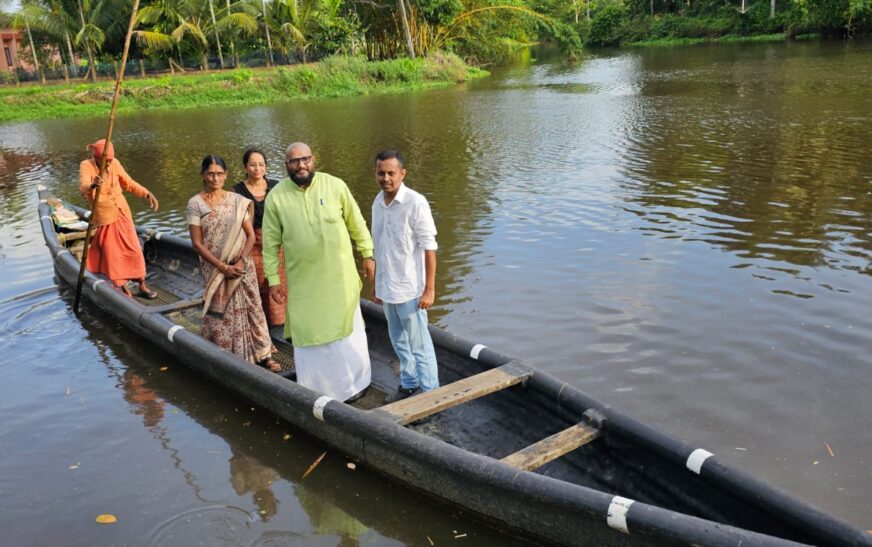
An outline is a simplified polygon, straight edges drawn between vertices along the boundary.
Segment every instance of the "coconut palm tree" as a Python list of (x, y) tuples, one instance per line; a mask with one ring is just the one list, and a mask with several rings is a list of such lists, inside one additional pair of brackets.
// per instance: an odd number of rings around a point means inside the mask
[(195, 50), (201, 57), (203, 70), (208, 70), (208, 42), (206, 35), (209, 25), (206, 6), (197, 0), (155, 0), (154, 2), (142, 8), (137, 15), (137, 24), (147, 26), (151, 29), (141, 29), (135, 32), (138, 43), (153, 51), (171, 51), (175, 48), (178, 52), (180, 64), (182, 60), (182, 43), (186, 44)]
[(220, 39), (217, 28), (213, 0), (207, 0), (209, 8), (212, 24), (212, 29), (214, 33), (216, 43), (219, 57), (220, 67), (223, 70), (225, 67), (222, 50)]
[(103, 29), (112, 13), (105, 13), (109, 0), (77, 0), (78, 12), (81, 26), (74, 39), (76, 45), (85, 49), (89, 60), (89, 75), (92, 82), (96, 81), (96, 70), (95, 53), (100, 51), (106, 38), (106, 34)]
[(216, 31), (229, 38), (231, 50), (235, 66), (239, 66), (239, 59), (235, 44), (236, 40), (243, 36), (253, 36), (257, 34), (258, 28), (258, 9), (250, 1), (240, 0), (232, 4), (230, 0), (226, 0), (226, 7), (218, 11), (215, 26)]
[(273, 0), (268, 10), (267, 22), (273, 29), (275, 34), (280, 37), (282, 50), (286, 53), (291, 50), (296, 51), (303, 63), (307, 63), (307, 51), (312, 43), (312, 35), (317, 27), (316, 16), (321, 3), (319, 0)]
[(13, 14), (11, 19), (13, 28), (17, 30), (25, 30), (27, 35), (32, 56), (32, 62), (42, 84), (46, 82), (44, 73), (41, 68), (37, 55), (37, 52), (32, 35), (31, 28), (33, 26), (40, 28), (43, 18), (41, 7), (33, 2), (22, 3), (21, 9), (17, 13)]

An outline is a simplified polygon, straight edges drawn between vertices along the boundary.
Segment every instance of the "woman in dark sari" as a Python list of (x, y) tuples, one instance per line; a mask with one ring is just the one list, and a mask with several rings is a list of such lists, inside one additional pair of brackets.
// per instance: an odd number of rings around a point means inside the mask
[(251, 219), (251, 201), (233, 192), (228, 192), (223, 189), (227, 174), (225, 160), (216, 156), (206, 156), (202, 163), (203, 190), (188, 201), (187, 215), (192, 245), (200, 256), (201, 270), (206, 281), (202, 337), (250, 362), (262, 365), (274, 372), (280, 372), (281, 366), (271, 358), (273, 348), (266, 320), (262, 309), (255, 271), (250, 257), (254, 243), (254, 232)]
[[(251, 256), (255, 268), (262, 305), (268, 323), (271, 327), (285, 324), (285, 306), (277, 303), (269, 297), (269, 284), (264, 272), (262, 256), (262, 221), (266, 197), (270, 190), (278, 184), (277, 180), (266, 177), (266, 162), (264, 153), (258, 148), (251, 147), (243, 154), (243, 163), (247, 175), (246, 179), (233, 186), (233, 191), (252, 201), (254, 208), (253, 226), (255, 237), (255, 241)], [(280, 268), (281, 289), (286, 297), (286, 282), (284, 268)], [(280, 265), (285, 262), (280, 250)]]

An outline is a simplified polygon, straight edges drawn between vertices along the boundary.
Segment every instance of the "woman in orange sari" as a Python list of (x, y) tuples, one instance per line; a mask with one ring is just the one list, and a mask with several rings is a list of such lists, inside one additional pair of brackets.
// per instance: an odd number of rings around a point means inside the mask
[[(98, 228), (92, 237), (87, 258), (87, 267), (91, 272), (103, 274), (120, 290), (129, 296), (133, 296), (127, 285), (128, 281), (137, 281), (139, 286), (139, 296), (149, 299), (157, 298), (157, 293), (149, 289), (145, 281), (146, 267), (139, 240), (132, 219), (132, 213), (122, 191), (127, 191), (140, 198), (147, 199), (151, 209), (156, 212), (160, 204), (152, 193), (129, 176), (119, 161), (114, 159), (114, 148), (111, 142), (107, 148), (105, 138), (87, 146), (93, 157), (80, 163), (79, 184), (80, 193), (88, 200), (92, 207), (93, 223)], [(107, 165), (103, 178), (99, 176), (99, 168), (105, 152)], [(101, 188), (98, 204), (94, 207), (94, 198), (97, 188)]]
[(187, 206), (187, 217), (192, 245), (200, 256), (201, 269), (206, 283), (204, 298), (202, 337), (249, 362), (259, 364), (274, 372), (280, 372), (282, 366), (271, 358), (273, 348), (265, 316), (262, 309), (255, 271), (250, 257), (254, 243), (254, 233), (251, 217), (251, 201), (238, 194), (223, 189), (227, 174), (225, 161), (217, 156), (206, 156), (202, 162), (203, 191), (191, 198)]
[[(277, 180), (266, 177), (266, 162), (264, 153), (258, 148), (250, 147), (243, 155), (243, 163), (247, 175), (246, 179), (238, 183), (232, 187), (233, 191), (252, 201), (254, 209), (253, 225), (255, 236), (255, 242), (251, 256), (256, 270), (261, 299), (268, 324), (272, 327), (285, 324), (285, 305), (277, 303), (269, 296), (269, 284), (264, 271), (262, 253), (262, 225), (264, 206), (267, 194), (278, 184)], [(286, 295), (286, 282), (284, 268), (280, 268), (280, 290)], [(284, 258), (280, 249), (279, 263), (284, 264)]]

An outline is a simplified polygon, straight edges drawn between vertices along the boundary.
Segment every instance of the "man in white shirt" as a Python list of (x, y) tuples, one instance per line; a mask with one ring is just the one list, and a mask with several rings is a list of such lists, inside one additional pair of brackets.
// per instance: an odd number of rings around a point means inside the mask
[(392, 344), (400, 362), (400, 385), (396, 393), (387, 396), (386, 403), (403, 399), (421, 391), (429, 391), (439, 386), (436, 356), (428, 328), (427, 311), (435, 300), (436, 244), (436, 231), (429, 205), (425, 197), (404, 185), (406, 172), (401, 154), (395, 150), (386, 150), (376, 155), (375, 170), (376, 180), (381, 189), (372, 206), (372, 232), (375, 250), (376, 272), (374, 288), (376, 301), (383, 303)]

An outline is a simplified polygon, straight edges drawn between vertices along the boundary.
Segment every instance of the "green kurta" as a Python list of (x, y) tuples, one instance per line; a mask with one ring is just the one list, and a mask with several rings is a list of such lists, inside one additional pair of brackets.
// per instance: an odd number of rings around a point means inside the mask
[(373, 242), (357, 203), (345, 183), (341, 179), (317, 171), (309, 188), (303, 190), (287, 177), (267, 195), (263, 219), (263, 260), (265, 273), (270, 286), (280, 284), (278, 248), (284, 246), (285, 268), (288, 287), (287, 316), (284, 334), (300, 347), (326, 344), (349, 336), (353, 329), (353, 313), (359, 302), (362, 284), (353, 257), (351, 239), (355, 241), (357, 249), (364, 258), (373, 256)]

